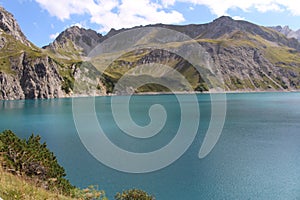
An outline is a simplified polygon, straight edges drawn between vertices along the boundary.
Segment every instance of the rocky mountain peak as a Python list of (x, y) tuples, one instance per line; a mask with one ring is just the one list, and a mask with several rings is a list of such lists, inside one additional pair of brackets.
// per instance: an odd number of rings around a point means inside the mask
[(102, 41), (103, 41), (103, 36), (95, 31), (90, 29), (81, 28), (77, 26), (73, 26), (68, 28), (60, 34), (59, 35), (55, 40), (55, 41), (48, 46), (47, 46), (43, 48), (54, 50), (63, 49), (66, 51), (75, 51), (73, 50), (80, 52), (80, 56), (85, 56), (97, 45)]
[(300, 29), (296, 31), (292, 30), (289, 26), (277, 26), (273, 27), (269, 27), (272, 29), (278, 31), (278, 32), (283, 34), (284, 35), (288, 38), (294, 38), (298, 40), (299, 42), (300, 40)]
[(289, 26), (285, 26), (281, 27), (283, 26), (278, 26), (276, 27), (278, 31), (286, 35), (290, 33), (291, 32), (293, 32), (292, 28), (291, 30)]
[(212, 21), (215, 23), (226, 23), (226, 24), (230, 23), (234, 23), (235, 20), (233, 19), (229, 16), (222, 16), (218, 18), (217, 18), (214, 20)]
[[(99, 66), (95, 66), (85, 56), (94, 48), (106, 39), (124, 31), (142, 27), (141, 26), (117, 30), (113, 29), (103, 36), (95, 31), (74, 26), (66, 29), (49, 45), (42, 51), (38, 48), (27, 48), (32, 45), (24, 36), (12, 14), (0, 7), (0, 66), (0, 99), (49, 98), (65, 97), (97, 94), (102, 95), (113, 91), (114, 86), (123, 75), (136, 66), (149, 63), (160, 63), (172, 67), (186, 77), (196, 91), (207, 91), (211, 80), (204, 84), (202, 77), (187, 61), (173, 53), (167, 51), (147, 49), (141, 51), (129, 52), (124, 54), (103, 72), (97, 70), (106, 65), (107, 60), (105, 56), (114, 56), (118, 54), (104, 55), (94, 59), (99, 62)], [(151, 28), (148, 35), (150, 39), (157, 36), (154, 28), (160, 27), (169, 29), (183, 33), (196, 40), (208, 53), (212, 63), (212, 70), (221, 76), (224, 81), (224, 89), (230, 91), (287, 91), (300, 90), (300, 76), (299, 72), (300, 60), (300, 42), (294, 38), (287, 38), (284, 34), (299, 33), (300, 31), (293, 32), (289, 27), (283, 27), (279, 26), (272, 29), (241, 20), (235, 20), (227, 16), (223, 16), (209, 23), (203, 24), (177, 25), (155, 24), (146, 26)], [(162, 88), (152, 85), (141, 88), (140, 92), (157, 91), (162, 91)], [(153, 73), (154, 79), (166, 72), (149, 68), (149, 72)], [(186, 89), (179, 80), (178, 87), (181, 92)], [(175, 44), (186, 49), (186, 42), (179, 42)], [(131, 91), (133, 88), (124, 88), (124, 92)], [(75, 81), (80, 87), (74, 88)], [(128, 36), (134, 39), (134, 33)]]
[(17, 40), (30, 47), (33, 45), (30, 43), (22, 32), (18, 24), (13, 15), (0, 6), (0, 32), (8, 34), (12, 36)]

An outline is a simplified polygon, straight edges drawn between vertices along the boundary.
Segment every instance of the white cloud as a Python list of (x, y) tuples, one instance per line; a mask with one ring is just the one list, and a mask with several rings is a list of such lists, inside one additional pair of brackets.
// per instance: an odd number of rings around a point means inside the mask
[(72, 14), (82, 15), (85, 14), (89, 14), (91, 23), (98, 23), (101, 27), (100, 32), (106, 32), (113, 28), (119, 29), (139, 25), (143, 25), (157, 23), (165, 23), (169, 24), (174, 23), (179, 23), (184, 21), (183, 15), (177, 11), (173, 10), (168, 11), (168, 12), (164, 10), (164, 6), (160, 3), (154, 2), (150, 0), (140, 0), (136, 1), (130, 0), (84, 0), (86, 1), (78, 0), (62, 0), (58, 1), (48, 0), (35, 0), (42, 8), (48, 11), (50, 15), (54, 16), (63, 21), (64, 20), (69, 19)]
[(38, 3), (39, 3), (42, 8), (46, 10), (53, 16), (55, 16), (61, 20), (69, 19), (71, 14), (83, 14), (87, 12), (86, 7), (95, 3), (94, 2), (93, 0), (87, 0), (83, 1), (79, 0), (61, 0), (57, 1), (47, 0), (34, 0)]
[[(288, 11), (293, 15), (300, 15), (300, 8), (298, 0), (222, 0), (222, 2), (219, 0), (83, 0), (61, 0), (57, 1), (49, 0), (35, 0), (42, 8), (46, 10), (52, 15), (63, 21), (63, 20), (70, 19), (71, 15), (88, 15), (90, 22), (98, 24), (101, 27), (99, 31), (102, 32), (106, 32), (113, 28), (117, 29), (130, 27), (140, 25), (159, 23), (174, 24), (183, 22), (185, 20), (183, 14), (179, 11), (175, 10), (174, 6), (177, 2), (186, 3), (188, 8), (192, 8), (198, 5), (206, 6), (210, 9), (211, 13), (217, 16), (228, 15), (229, 9), (240, 9), (246, 12), (249, 12), (255, 10), (259, 12), (275, 11), (276, 12)], [(193, 9), (190, 10), (191, 13)]]
[(59, 34), (58, 32), (54, 34), (52, 34), (48, 37), (53, 40), (56, 39)]
[(245, 20), (245, 18), (240, 16), (233, 16), (232, 18), (235, 20)]
[[(76, 26), (80, 28), (85, 28), (86, 27), (86, 23), (85, 22), (81, 22), (79, 23), (75, 23), (70, 25), (69, 27)], [(67, 28), (68, 28), (68, 27), (67, 26)]]
[[(244, 11), (248, 11), (251, 9), (255, 9), (260, 12), (274, 11), (278, 12), (283, 11), (287, 11), (294, 15), (299, 15), (300, 17), (300, 10), (299, 1), (297, 0), (242, 0), (222, 0), (222, 2), (219, 1), (221, 0), (175, 0), (178, 2), (182, 2), (191, 3), (195, 5), (203, 5), (208, 7), (212, 13), (218, 16), (227, 15), (228, 15), (228, 10), (238, 8)], [(170, 6), (174, 5), (175, 2), (172, 0), (161, 0), (163, 5), (166, 5)]]

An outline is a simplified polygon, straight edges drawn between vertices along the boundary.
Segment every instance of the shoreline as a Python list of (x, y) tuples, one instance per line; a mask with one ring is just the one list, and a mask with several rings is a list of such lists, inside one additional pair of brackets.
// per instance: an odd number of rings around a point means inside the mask
[(207, 95), (208, 94), (237, 94), (266, 93), (300, 93), (300, 90), (292, 90), (288, 91), (284, 90), (278, 91), (280, 90), (253, 91), (238, 90), (234, 91), (214, 91), (196, 92), (198, 91), (192, 92), (187, 91), (181, 92), (147, 92), (139, 93), (125, 94), (127, 93), (121, 94), (117, 94), (89, 95), (81, 95), (67, 96), (61, 97), (47, 98), (27, 99), (4, 99), (0, 100), (1, 101), (11, 101), (30, 100), (43, 100), (62, 99), (82, 98), (89, 97), (103, 97), (122, 96), (147, 96), (166, 95), (187, 95), (194, 94), (198, 95), (203, 94)]

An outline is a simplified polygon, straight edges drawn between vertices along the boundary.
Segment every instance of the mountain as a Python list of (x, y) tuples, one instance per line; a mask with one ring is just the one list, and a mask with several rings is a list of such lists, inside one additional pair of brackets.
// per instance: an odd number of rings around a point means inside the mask
[[(299, 79), (300, 53), (300, 44), (296, 39), (287, 37), (275, 30), (260, 26), (244, 21), (234, 20), (229, 17), (221, 17), (210, 23), (197, 25), (197, 24), (179, 26), (159, 24), (146, 26), (149, 27), (158, 27), (170, 29), (186, 34), (198, 42), (209, 54), (212, 59), (214, 69), (216, 74), (221, 74), (224, 84), (224, 89), (228, 91), (283, 91), (298, 90), (300, 85)], [(115, 83), (127, 72), (134, 67), (142, 63), (161, 63), (171, 66), (188, 78), (192, 86), (195, 90), (204, 91), (208, 89), (207, 85), (203, 81), (203, 77), (197, 73), (191, 65), (178, 56), (176, 56), (169, 52), (145, 49), (140, 55), (138, 52), (133, 52), (123, 55), (123, 57), (117, 60), (115, 65), (106, 69), (105, 74)], [(109, 38), (125, 31), (141, 28), (135, 27), (130, 29), (112, 30), (105, 36)], [(153, 33), (144, 33), (155, 38), (155, 28)], [(149, 91), (149, 87), (141, 90), (144, 91)], [(106, 59), (102, 58), (101, 62)]]
[[(74, 95), (73, 91), (70, 89), (74, 80), (74, 76), (81, 71), (78, 65), (81, 65), (82, 61), (72, 59), (73, 54), (66, 58), (58, 57), (47, 51), (37, 47), (28, 40), (22, 32), (18, 24), (11, 13), (7, 12), (4, 8), (0, 7), (0, 92), (0, 99), (21, 99), (56, 98)], [(99, 95), (106, 92), (98, 91)], [(90, 81), (97, 85), (95, 80)]]
[(298, 40), (299, 42), (300, 40), (300, 29), (296, 31), (293, 31), (293, 30), (289, 28), (289, 26), (277, 26), (273, 27), (269, 27), (283, 34), (288, 38), (294, 38)]
[(68, 28), (64, 31), (58, 35), (54, 42), (47, 46), (43, 47), (45, 49), (50, 50), (61, 55), (62, 56), (70, 57), (79, 58), (82, 56), (87, 56), (89, 52), (93, 49), (100, 43), (104, 40), (104, 37), (100, 34), (95, 31), (90, 29), (88, 30), (81, 28), (77, 26), (73, 26), (73, 27)]
[(0, 76), (0, 88), (1, 92), (0, 99), (12, 99), (35, 98), (48, 98), (59, 97), (62, 92), (60, 87), (61, 81), (61, 77), (56, 75), (58, 74), (56, 69), (55, 62), (50, 58), (42, 53), (42, 51), (27, 40), (13, 16), (3, 8), (0, 8)]
[[(217, 85), (227, 91), (294, 91), (300, 89), (300, 44), (297, 39), (286, 36), (282, 30), (260, 26), (246, 21), (234, 20), (229, 17), (221, 17), (207, 24), (174, 25), (157, 24), (145, 26), (147, 29), (140, 32), (134, 30), (140, 30), (141, 26), (128, 29), (112, 30), (104, 36), (92, 30), (88, 30), (74, 26), (65, 30), (50, 44), (40, 49), (27, 40), (12, 15), (2, 8), (0, 8), (0, 99), (47, 98), (54, 98), (85, 95), (102, 95), (110, 93), (147, 92), (160, 92), (169, 90), (163, 84), (168, 82), (179, 91), (189, 91), (188, 85), (183, 79), (177, 80), (178, 76), (170, 75), (171, 71), (163, 69), (162, 65), (168, 66), (181, 74), (192, 88), (196, 91), (206, 91), (211, 90), (210, 85), (216, 85), (219, 79), (223, 79), (225, 83)], [(171, 48), (179, 47), (183, 49), (187, 46), (185, 41), (173, 42), (180, 38), (175, 35), (158, 35), (157, 31), (158, 27), (180, 32), (188, 36), (201, 45), (210, 59), (211, 67), (200, 65), (201, 70), (200, 74), (192, 64), (174, 51), (163, 49), (151, 48), (152, 44), (158, 43), (161, 39), (168, 41), (165, 45)], [(131, 35), (126, 36), (127, 41), (120, 41), (125, 44), (134, 41), (139, 41), (135, 44), (136, 49), (124, 48), (117, 49), (120, 44), (116, 42), (110, 43), (107, 49), (115, 48), (113, 52), (100, 54), (91, 59), (87, 56), (100, 44), (107, 45), (106, 42), (121, 33), (125, 34), (130, 31)], [(143, 81), (152, 80), (163, 81), (162, 85), (154, 84), (147, 84), (135, 89), (131, 85), (135, 86), (141, 83), (134, 69), (139, 66), (149, 66), (144, 69)], [(126, 81), (128, 85), (121, 85), (118, 91), (114, 91), (116, 84), (125, 73), (129, 73)], [(218, 74), (219, 77), (212, 78), (211, 74)], [(149, 44), (144, 47), (140, 44)], [(160, 78), (165, 75), (164, 79)]]
[[(30, 47), (34, 46), (30, 43), (22, 32), (18, 24), (11, 13), (7, 12), (4, 8), (0, 6), (0, 28), (1, 34), (7, 34), (11, 36), (16, 40), (29, 47)], [(0, 46), (3, 47), (6, 41), (4, 37), (3, 36), (1, 42)]]

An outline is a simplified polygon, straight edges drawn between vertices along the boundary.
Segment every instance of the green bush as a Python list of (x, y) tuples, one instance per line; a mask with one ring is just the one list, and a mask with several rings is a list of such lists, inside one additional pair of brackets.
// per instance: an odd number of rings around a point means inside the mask
[(63, 77), (63, 80), (61, 88), (64, 92), (65, 91), (66, 94), (69, 94), (74, 88), (74, 78), (70, 77)]
[[(51, 191), (57, 192), (76, 199), (87, 200), (108, 200), (103, 190), (99, 190), (97, 186), (90, 186), (85, 189), (79, 189), (70, 184), (68, 180), (64, 178), (66, 176), (64, 168), (60, 166), (55, 156), (47, 147), (46, 143), (40, 143), (41, 138), (39, 135), (35, 136), (33, 134), (27, 139), (21, 139), (15, 135), (12, 131), (6, 130), (0, 134), (0, 159), (2, 166), (5, 170), (21, 176), (28, 177), (32, 180), (34, 180), (37, 185), (42, 187)], [(115, 194), (115, 200), (155, 200), (154, 197), (139, 189), (132, 189)], [(19, 195), (13, 194), (15, 198)]]
[(88, 188), (84, 189), (81, 190), (81, 189), (76, 188), (72, 191), (71, 196), (72, 197), (77, 199), (86, 200), (108, 200), (106, 196), (104, 191), (98, 189), (98, 186), (89, 186)]
[(40, 143), (41, 136), (37, 135), (38, 136), (31, 135), (28, 140), (18, 138), (12, 131), (6, 130), (0, 134), (0, 151), (2, 155), (4, 160), (2, 163), (4, 169), (18, 175), (30, 177), (35, 181), (37, 185), (42, 186), (46, 189), (56, 191), (58, 191), (63, 194), (68, 195), (74, 188), (67, 179), (63, 178), (66, 176), (64, 168), (60, 166), (56, 158), (52, 152), (48, 149), (46, 143)]
[(129, 190), (123, 191), (122, 193), (118, 193), (115, 195), (115, 199), (118, 200), (154, 200), (156, 199), (152, 196), (148, 194), (144, 191), (139, 189), (131, 189)]

